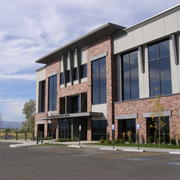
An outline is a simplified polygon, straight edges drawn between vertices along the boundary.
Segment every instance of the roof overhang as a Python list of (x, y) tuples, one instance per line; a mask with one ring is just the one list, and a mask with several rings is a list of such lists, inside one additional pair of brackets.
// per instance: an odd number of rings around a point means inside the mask
[(88, 33), (73, 41), (65, 45), (43, 57), (37, 60), (36, 63), (48, 64), (50, 62), (54, 60), (55, 60), (59, 59), (62, 54), (67, 53), (67, 52), (76, 49), (74, 48), (79, 48), (85, 46), (94, 42), (98, 40), (111, 35), (119, 31), (124, 29), (125, 27), (110, 23), (108, 23)]
[(77, 113), (63, 114), (51, 116), (45, 117), (41, 119), (43, 120), (47, 120), (62, 119), (72, 118), (85, 117), (101, 117), (102, 115), (102, 113), (98, 112), (80, 112), (82, 113)]

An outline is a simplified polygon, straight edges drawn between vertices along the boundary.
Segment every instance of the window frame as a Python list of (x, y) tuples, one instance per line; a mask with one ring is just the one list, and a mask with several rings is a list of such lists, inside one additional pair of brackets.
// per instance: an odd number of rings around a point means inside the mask
[[(139, 71), (138, 62), (139, 64), (138, 59), (138, 49), (134, 49), (130, 51), (128, 51), (126, 52), (121, 54), (120, 57), (121, 62), (120, 63), (120, 69), (121, 83), (120, 81), (121, 85), (121, 101), (124, 101), (135, 100), (139, 99), (140, 95), (139, 90)], [(135, 71), (137, 75), (137, 82), (136, 87), (138, 87), (137, 91), (138, 91), (136, 96), (138, 96), (134, 98), (133, 95), (133, 89), (132, 76), (131, 76), (134, 69), (137, 69), (137, 71)], [(126, 86), (127, 84), (128, 86), (129, 93), (127, 98), (125, 98), (125, 89), (124, 91), (125, 86), (124, 81), (124, 77), (125, 73), (128, 74), (128, 81), (129, 79), (128, 85), (126, 82)], [(136, 57), (137, 61), (135, 65), (131, 66), (132, 64), (130, 63), (131, 59), (131, 55), (132, 53), (136, 53)], [(124, 61), (124, 60), (123, 56), (127, 56), (128, 60), (128, 64), (126, 61), (126, 67), (123, 67)], [(127, 91), (127, 88), (126, 89)]]
[[(149, 97), (154, 97), (158, 96), (171, 95), (172, 93), (172, 83), (171, 68), (171, 64), (170, 45), (169, 38), (167, 38), (162, 40), (154, 42), (148, 45), (147, 50), (148, 48), (148, 65), (149, 73), (148, 71), (149, 79)], [(169, 68), (168, 66), (169, 72), (169, 77), (168, 81), (170, 81), (168, 85), (168, 86), (170, 85), (169, 93), (164, 93), (162, 87), (162, 81), (165, 80), (161, 77), (164, 77), (160, 74), (162, 73), (161, 68), (161, 62), (164, 61), (165, 58), (168, 58)], [(160, 44), (167, 41), (168, 43), (168, 48), (169, 54), (165, 56), (161, 56), (160, 47), (161, 49)], [(151, 70), (150, 67), (152, 63), (152, 62), (156, 62), (158, 66), (159, 67), (155, 67), (159, 70), (157, 72), (158, 74), (158, 80), (156, 76), (156, 78), (152, 78)], [(158, 51), (158, 56), (155, 58), (150, 59), (150, 55), (151, 56), (149, 51), (149, 47), (154, 46), (152, 45), (157, 45)], [(151, 89), (152, 87), (152, 82), (157, 83), (158, 83), (158, 85), (159, 91), (157, 95), (153, 94), (155, 91)]]
[[(107, 102), (107, 84), (106, 80), (107, 82), (106, 73), (106, 57), (102, 57), (102, 58), (97, 59), (93, 61), (92, 62), (92, 66), (91, 70), (92, 74), (92, 104), (94, 105), (99, 104), (103, 104)], [(103, 60), (105, 63), (105, 69), (100, 68), (100, 65)], [(102, 81), (104, 83), (105, 87), (104, 89), (103, 87), (104, 92), (104, 96), (101, 90)], [(95, 88), (93, 87), (96, 87), (97, 92), (96, 92), (97, 97), (96, 102), (94, 98), (95, 96)], [(96, 74), (93, 72), (95, 72), (94, 69), (97, 70)], [(103, 77), (104, 74), (104, 82), (102, 78)], [(106, 98), (102, 99), (100, 98), (104, 97)], [(98, 65), (97, 66), (97, 67), (94, 66)]]
[[(48, 78), (48, 111), (53, 111), (57, 109), (57, 74), (53, 75), (49, 77)], [(51, 93), (50, 88), (52, 88), (52, 92)], [(52, 98), (51, 100), (49, 99)]]

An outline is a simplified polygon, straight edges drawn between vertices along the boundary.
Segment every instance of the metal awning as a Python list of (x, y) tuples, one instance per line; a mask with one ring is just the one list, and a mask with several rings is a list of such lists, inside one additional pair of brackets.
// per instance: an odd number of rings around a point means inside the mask
[(79, 113), (75, 113), (63, 114), (51, 116), (46, 117), (42, 118), (42, 120), (46, 120), (59, 119), (75, 118), (82, 117), (101, 117), (103, 114), (99, 112), (83, 112)]

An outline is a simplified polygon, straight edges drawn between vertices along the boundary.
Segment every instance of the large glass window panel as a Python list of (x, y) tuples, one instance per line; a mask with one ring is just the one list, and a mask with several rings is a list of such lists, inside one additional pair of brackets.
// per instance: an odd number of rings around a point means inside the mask
[(93, 121), (92, 122), (92, 140), (106, 139), (107, 124), (107, 121), (105, 120), (95, 120)]
[(64, 72), (61, 72), (60, 75), (60, 84), (64, 84)]
[(100, 59), (100, 63), (99, 61), (100, 65), (99, 63), (100, 69), (100, 73), (105, 72), (106, 72), (106, 60), (107, 59), (104, 58)]
[(39, 84), (39, 92), (38, 107), (38, 112), (44, 112), (45, 110), (45, 87), (46, 89), (45, 83), (46, 85), (45, 81), (44, 79), (44, 81), (40, 81)]
[(170, 55), (169, 50), (169, 42), (167, 39), (166, 41), (160, 42), (159, 45), (160, 53), (160, 57), (165, 57)]
[(77, 68), (73, 68), (73, 80), (77, 80), (78, 79), (77, 72)]
[(92, 62), (92, 84), (93, 88), (92, 95), (93, 96), (92, 98), (93, 104), (98, 104), (105, 103), (106, 101), (106, 60), (105, 58), (101, 58), (101, 59), (96, 60)]
[(57, 75), (55, 75), (50, 77), (49, 76), (48, 83), (48, 109), (49, 111), (56, 110), (56, 106), (57, 90)]
[(158, 76), (160, 75), (159, 72), (159, 61), (157, 60), (152, 60), (154, 61), (150, 61), (149, 64), (149, 69), (150, 79), (159, 80), (160, 77)]
[(156, 59), (159, 57), (159, 51), (158, 44), (153, 44), (155, 45), (150, 45), (148, 48), (149, 60)]
[[(167, 40), (163, 41), (162, 41), (148, 47), (149, 57), (149, 74), (150, 82), (149, 80), (150, 86), (150, 96), (154, 96), (161, 95), (171, 94), (172, 90), (171, 81), (170, 59), (169, 48), (169, 41)], [(151, 50), (153, 46), (157, 48), (157, 52), (159, 52), (159, 53), (156, 57), (152, 55), (152, 54), (155, 52)], [(153, 56), (154, 59), (152, 61), (151, 57)]]
[(139, 98), (139, 88), (138, 71), (138, 55), (137, 51), (133, 51), (133, 52), (128, 53), (122, 56), (121, 66), (122, 84), (122, 100), (136, 99)]
[(98, 74), (95, 74), (94, 72), (93, 77), (93, 82), (92, 80), (93, 84), (93, 104), (98, 104), (99, 102), (99, 87), (100, 89), (99, 84), (99, 79)]
[(83, 78), (87, 77), (87, 64), (84, 64), (80, 66), (80, 74), (81, 78)]
[(160, 93), (160, 81), (158, 80), (150, 80), (150, 96), (158, 96)]
[(100, 103), (102, 103), (106, 102), (106, 72), (102, 72), (101, 74), (100, 72)]
[(70, 70), (66, 70), (66, 83), (70, 82)]
[(137, 51), (133, 51), (135, 52), (131, 52), (130, 55), (130, 68), (137, 67), (138, 65), (138, 56)]

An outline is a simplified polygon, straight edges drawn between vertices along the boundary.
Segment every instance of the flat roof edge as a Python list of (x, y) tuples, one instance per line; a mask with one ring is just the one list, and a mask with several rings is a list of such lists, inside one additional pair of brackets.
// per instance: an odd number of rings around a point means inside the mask
[(161, 16), (166, 15), (168, 15), (172, 13), (178, 11), (176, 10), (180, 10), (180, 4), (177, 5), (172, 7), (168, 9), (154, 15), (153, 16), (142, 21), (141, 22), (126, 28), (124, 30), (128, 32), (138, 28), (142, 26), (143, 25), (150, 23), (150, 22), (158, 20)]
[(119, 28), (119, 30), (122, 29), (126, 28), (125, 27), (115, 24), (111, 23), (107, 23), (103, 25), (98, 27), (91, 31), (87, 33), (72, 41), (64, 45), (59, 48), (58, 48), (46, 55), (42, 57), (35, 61), (36, 63), (40, 63), (45, 64), (41, 61), (43, 61), (43, 59), (45, 59), (57, 53), (61, 50), (68, 47), (69, 46), (70, 46), (85, 38), (86, 38), (91, 35), (92, 35), (97, 32), (104, 29), (105, 28), (109, 26), (117, 28)]

